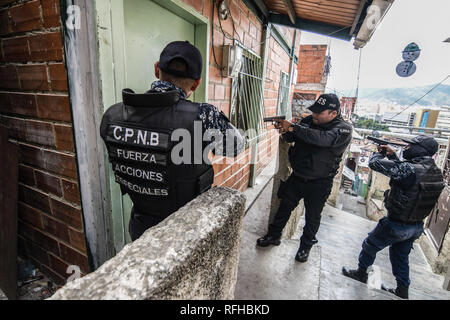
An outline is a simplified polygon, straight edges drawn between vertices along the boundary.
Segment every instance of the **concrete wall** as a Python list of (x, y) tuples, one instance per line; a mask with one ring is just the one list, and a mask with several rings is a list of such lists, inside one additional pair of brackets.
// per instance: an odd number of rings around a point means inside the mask
[(382, 216), (387, 213), (382, 202), (381, 204), (375, 203), (371, 200), (374, 199), (383, 201), (384, 197), (383, 195), (384, 191), (390, 188), (389, 183), (390, 178), (380, 173), (371, 170), (371, 184), (367, 194), (366, 201), (367, 204), (366, 209), (366, 214), (368, 218), (372, 220), (377, 221), (382, 218)]
[(135, 300), (158, 299), (233, 299), (237, 275), (241, 231), (245, 208), (245, 198), (239, 191), (218, 187), (210, 190), (189, 203), (158, 225), (147, 230), (139, 239), (128, 245), (116, 256), (104, 264), (94, 272), (67, 284), (53, 295), (49, 300), (66, 300), (130, 299)]

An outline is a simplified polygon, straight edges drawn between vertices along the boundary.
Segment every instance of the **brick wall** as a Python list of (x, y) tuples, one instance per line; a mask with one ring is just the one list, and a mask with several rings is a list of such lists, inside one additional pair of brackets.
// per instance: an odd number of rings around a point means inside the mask
[(0, 0), (0, 121), (10, 128), (10, 139), (20, 146), (19, 185), (19, 253), (30, 257), (45, 273), (61, 284), (69, 276), (66, 272), (68, 265), (78, 265), (84, 274), (89, 271), (77, 175), (77, 167), (70, 107), (69, 103), (66, 71), (63, 54), (59, 0), (34, 0), (28, 1)]
[(323, 74), (324, 68), (325, 58), (327, 50), (327, 45), (301, 45), (299, 53), (298, 76), (297, 83), (321, 83), (323, 78)]
[[(63, 54), (59, 0), (0, 0), (0, 121), (10, 127), (11, 139), (19, 144), (21, 150), (19, 195), (19, 242), (20, 252), (29, 256), (48, 274), (58, 282), (64, 282), (68, 265), (78, 265), (85, 274), (89, 270), (77, 175), (76, 153), (74, 149), (73, 132), (67, 87), (67, 77)], [(216, 10), (211, 30), (211, 44), (216, 56), (210, 51), (209, 78), (209, 102), (230, 115), (231, 78), (222, 78), (219, 66), (222, 62), (222, 45), (231, 44), (233, 36), (259, 55), (262, 41), (262, 25), (241, 0), (228, 0), (235, 25), (234, 29), (230, 19), (222, 23), (222, 32)], [(248, 149), (234, 159), (226, 159), (220, 156), (214, 157), (215, 180), (213, 185), (231, 187), (242, 191), (247, 187), (250, 176), (250, 150)], [(278, 93), (281, 70), (289, 73), (289, 56), (272, 37), (269, 44), (269, 64), (267, 70), (264, 97), (266, 116), (275, 115), (278, 99)], [(278, 134), (272, 129), (259, 144), (257, 173), (261, 171), (277, 152)], [(212, 21), (212, 0), (182, 0)], [(285, 37), (293, 37), (293, 30), (284, 28)]]
[[(214, 24), (212, 24), (212, 0), (183, 0), (210, 20), (211, 26), (208, 93), (209, 102), (228, 115), (230, 114), (230, 103), (232, 78), (222, 78), (220, 67), (222, 63), (222, 46), (233, 43), (232, 39), (235, 38), (261, 56), (262, 30), (262, 25), (256, 17), (241, 0), (227, 0), (234, 22), (234, 29), (231, 19), (222, 22), (222, 33), (216, 8), (214, 12)], [(242, 191), (247, 188), (250, 176), (250, 162), (251, 152), (248, 148), (243, 154), (239, 155), (234, 159), (229, 159), (219, 156), (213, 157), (213, 162), (215, 173), (214, 185), (230, 187)], [(274, 39), (270, 38), (269, 58), (267, 72), (267, 80), (265, 84), (264, 101), (266, 116), (275, 115), (277, 111), (279, 81), (280, 83), (281, 69), (289, 74), (289, 56)], [(258, 153), (257, 175), (269, 163), (277, 153), (278, 145), (278, 134), (271, 129), (265, 138), (259, 142)], [(293, 29), (283, 28), (285, 36), (293, 39)], [(298, 53), (299, 40), (298, 36), (297, 49)]]

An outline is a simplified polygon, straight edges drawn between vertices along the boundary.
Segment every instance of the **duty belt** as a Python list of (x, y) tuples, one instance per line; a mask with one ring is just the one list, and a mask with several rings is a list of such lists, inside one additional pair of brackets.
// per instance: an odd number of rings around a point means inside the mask
[(320, 179), (324, 179), (322, 178), (306, 178), (300, 175), (294, 171), (293, 172), (294, 176), (299, 180), (306, 183), (306, 182), (315, 181)]

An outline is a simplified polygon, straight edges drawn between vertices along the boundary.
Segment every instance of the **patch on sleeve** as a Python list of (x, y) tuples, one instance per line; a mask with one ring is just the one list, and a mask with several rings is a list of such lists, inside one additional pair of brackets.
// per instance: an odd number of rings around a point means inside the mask
[(340, 128), (339, 131), (339, 133), (344, 134), (350, 134), (351, 132), (351, 130), (346, 128)]

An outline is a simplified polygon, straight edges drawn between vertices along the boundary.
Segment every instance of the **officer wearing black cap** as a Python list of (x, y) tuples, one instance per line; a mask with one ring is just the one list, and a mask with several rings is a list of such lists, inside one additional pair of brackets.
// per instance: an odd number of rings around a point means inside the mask
[[(155, 63), (155, 75), (159, 80), (153, 83), (150, 90), (143, 94), (136, 94), (130, 89), (123, 89), (123, 102), (111, 106), (104, 114), (100, 129), (101, 135), (106, 145), (116, 182), (120, 185), (122, 194), (129, 194), (133, 204), (129, 228), (130, 235), (133, 241), (141, 236), (145, 230), (157, 224), (191, 200), (211, 187), (214, 179), (214, 171), (209, 159), (204, 158), (205, 147), (209, 147), (215, 153), (233, 157), (244, 150), (244, 139), (223, 113), (219, 112), (216, 107), (205, 103), (194, 103), (186, 99), (198, 88), (201, 81), (202, 65), (202, 57), (198, 49), (186, 41), (176, 41), (168, 44), (161, 53), (159, 61)], [(178, 150), (178, 143), (186, 143), (181, 135), (187, 132), (189, 148)], [(222, 135), (222, 140), (216, 139), (217, 133), (209, 136), (211, 141), (203, 141), (203, 137), (208, 137), (208, 130), (219, 131)], [(208, 146), (212, 140), (216, 144), (215, 148)], [(200, 138), (200, 148), (195, 147)], [(227, 146), (232, 143), (233, 149)], [(231, 149), (231, 154), (226, 153)]]
[(299, 248), (295, 258), (298, 262), (306, 262), (311, 248), (318, 241), (315, 237), (320, 225), (321, 213), (332, 188), (333, 178), (337, 173), (344, 152), (351, 141), (352, 131), (351, 125), (344, 121), (340, 114), (340, 103), (338, 97), (334, 94), (322, 94), (310, 108), (312, 115), (303, 118), (297, 125), (285, 120), (277, 122), (274, 126), (283, 133), (283, 139), (288, 142), (296, 142), (289, 150), (289, 158), (293, 171), (286, 182), (281, 181), (278, 196), (281, 200), (280, 206), (265, 236), (256, 241), (259, 246), (279, 245), (282, 232), (292, 212), (297, 206), (300, 200), (304, 199), (306, 211), (305, 216), (305, 222)]
[(410, 284), (408, 256), (415, 240), (419, 238), (424, 230), (423, 220), (430, 214), (436, 203), (444, 186), (442, 172), (436, 165), (432, 157), (438, 150), (438, 143), (432, 136), (420, 135), (410, 140), (402, 139), (409, 144), (403, 149), (403, 157), (406, 161), (400, 161), (393, 150), (388, 146), (380, 146), (377, 153), (370, 158), (369, 165), (371, 169), (390, 177), (390, 189), (386, 191), (384, 200), (387, 211), (387, 217), (382, 218), (374, 229), (363, 242), (359, 258), (358, 268), (354, 270), (344, 267), (342, 271), (344, 275), (367, 284), (368, 277), (367, 268), (374, 263), (377, 253), (389, 245), (389, 253), (393, 272), (398, 286), (394, 289), (388, 288), (383, 285), (382, 289), (390, 292), (404, 299), (409, 299), (408, 289)]

